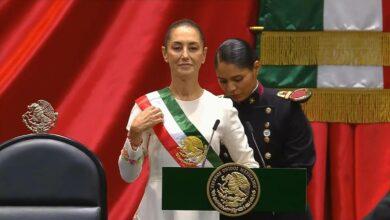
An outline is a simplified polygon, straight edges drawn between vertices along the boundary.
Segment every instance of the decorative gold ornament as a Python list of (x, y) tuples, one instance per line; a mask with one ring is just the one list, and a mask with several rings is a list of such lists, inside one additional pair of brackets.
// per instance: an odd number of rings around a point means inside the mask
[(300, 31), (296, 32), (290, 31), (264, 31), (261, 35), (260, 45), (261, 51), (261, 64), (264, 65), (360, 65), (365, 66), (369, 65), (378, 66), (390, 66), (390, 33), (386, 32), (368, 31)]
[(311, 98), (312, 94), (310, 90), (306, 88), (300, 88), (292, 91), (288, 91), (282, 90), (277, 93), (277, 97), (278, 96), (287, 100), (289, 100), (295, 102), (303, 103), (308, 101)]
[(303, 103), (302, 108), (310, 121), (323, 122), (352, 123), (360, 124), (367, 123), (386, 123), (390, 122), (390, 89), (338, 89), (334, 88), (330, 89), (322, 88), (317, 89), (311, 89), (313, 95), (309, 102)]
[(22, 115), (23, 122), (24, 122), (28, 129), (35, 133), (46, 133), (53, 127), (54, 127), (58, 116), (58, 112), (55, 112), (53, 108), (50, 103), (44, 100), (39, 100), (35, 103), (31, 103), (33, 104), (28, 105), (28, 111)]
[(266, 152), (265, 154), (265, 158), (268, 160), (271, 159), (272, 155), (270, 152)]
[(241, 216), (249, 212), (257, 205), (260, 195), (260, 183), (255, 173), (250, 169), (242, 165), (234, 163), (227, 163), (217, 168), (209, 177), (207, 185), (207, 193), (210, 204), (219, 212), (224, 215), (234, 217)]
[(203, 143), (198, 137), (194, 136), (189, 136), (183, 139), (182, 145), (179, 149), (179, 151), (176, 155), (180, 160), (188, 166), (191, 167), (195, 167), (202, 163), (205, 158), (206, 158), (205, 151), (206, 147)]
[(254, 32), (257, 33), (259, 33), (263, 31), (264, 29), (264, 27), (262, 26), (250, 26), (249, 29)]

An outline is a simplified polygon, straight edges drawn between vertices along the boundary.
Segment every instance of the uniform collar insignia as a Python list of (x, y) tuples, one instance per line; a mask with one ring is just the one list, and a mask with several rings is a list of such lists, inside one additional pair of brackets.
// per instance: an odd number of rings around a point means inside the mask
[(238, 103), (238, 102), (233, 103), (238, 106), (250, 105), (257, 104), (259, 102), (260, 98), (264, 91), (264, 87), (263, 86), (259, 81), (256, 87), (250, 95), (243, 101)]

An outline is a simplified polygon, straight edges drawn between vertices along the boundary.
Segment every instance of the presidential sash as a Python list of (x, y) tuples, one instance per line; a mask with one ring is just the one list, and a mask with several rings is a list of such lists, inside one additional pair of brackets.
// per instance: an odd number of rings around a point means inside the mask
[(181, 167), (200, 167), (205, 158), (213, 167), (217, 167), (223, 164), (219, 157), (211, 147), (208, 150), (207, 155), (205, 155), (208, 144), (208, 142), (187, 117), (174, 98), (171, 94), (169, 88), (164, 88), (164, 89), (146, 94), (136, 100), (137, 105), (143, 110), (150, 106), (154, 106), (160, 108), (164, 115), (164, 123), (154, 126), (153, 129), (156, 135), (164, 147)]

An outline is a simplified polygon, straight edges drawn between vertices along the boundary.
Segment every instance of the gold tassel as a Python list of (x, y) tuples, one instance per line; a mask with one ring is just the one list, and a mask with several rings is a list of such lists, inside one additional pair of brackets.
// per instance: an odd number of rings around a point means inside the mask
[(263, 65), (367, 65), (390, 66), (390, 33), (367, 31), (329, 31), (327, 32), (263, 32), (261, 36), (261, 61)]
[(390, 89), (311, 89), (313, 94), (310, 100), (302, 105), (304, 111), (310, 121), (329, 122), (352, 123), (381, 123), (390, 122)]

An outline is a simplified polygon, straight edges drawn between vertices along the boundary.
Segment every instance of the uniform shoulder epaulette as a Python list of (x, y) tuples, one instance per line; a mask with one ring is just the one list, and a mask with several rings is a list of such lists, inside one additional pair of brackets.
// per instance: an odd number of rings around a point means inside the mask
[(309, 100), (312, 94), (310, 90), (306, 88), (302, 88), (291, 91), (283, 91), (283, 90), (278, 92), (277, 95), (278, 96), (287, 100), (289, 100), (295, 102), (303, 103)]

